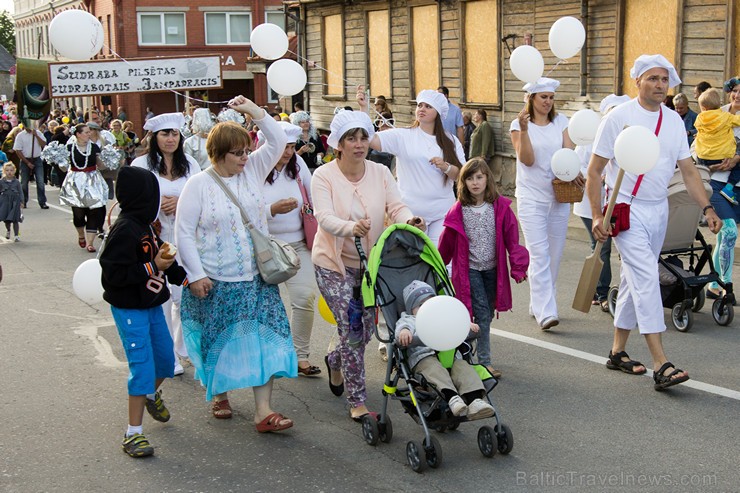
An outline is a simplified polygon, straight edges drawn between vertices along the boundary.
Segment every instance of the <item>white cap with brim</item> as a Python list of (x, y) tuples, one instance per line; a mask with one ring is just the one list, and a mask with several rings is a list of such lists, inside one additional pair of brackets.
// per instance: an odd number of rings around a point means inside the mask
[(143, 127), (146, 131), (156, 132), (167, 129), (175, 129), (179, 131), (181, 129), (185, 122), (184, 116), (180, 113), (165, 113), (151, 118), (146, 121)]
[(668, 70), (669, 82), (669, 87), (674, 87), (680, 85), (682, 81), (679, 77), (675, 68), (664, 56), (659, 54), (655, 55), (642, 55), (636, 59), (633, 66), (630, 71), (630, 77), (634, 79), (639, 77), (649, 70), (655, 68), (662, 68)]
[(545, 77), (540, 77), (536, 82), (532, 83), (528, 83), (523, 86), (523, 90), (528, 93), (531, 94), (547, 92), (551, 92), (554, 93), (561, 83), (557, 80)]
[(423, 90), (418, 94), (416, 99), (417, 103), (426, 103), (437, 111), (441, 119), (445, 119), (449, 110), (449, 103), (445, 95), (436, 91), (430, 90)]
[(335, 115), (330, 125), (330, 134), (327, 139), (327, 143), (333, 148), (337, 147), (341, 138), (348, 132), (354, 129), (361, 128), (366, 131), (371, 141), (375, 132), (372, 122), (366, 113), (359, 111), (344, 110)]
[(604, 115), (612, 108), (620, 105), (631, 100), (630, 96), (624, 95), (619, 96), (614, 94), (610, 94), (603, 99), (600, 104), (599, 109), (602, 115)]
[(285, 121), (281, 121), (277, 123), (280, 125), (287, 137), (287, 143), (290, 144), (296, 143), (300, 137), (302, 133), (302, 129), (298, 126)]

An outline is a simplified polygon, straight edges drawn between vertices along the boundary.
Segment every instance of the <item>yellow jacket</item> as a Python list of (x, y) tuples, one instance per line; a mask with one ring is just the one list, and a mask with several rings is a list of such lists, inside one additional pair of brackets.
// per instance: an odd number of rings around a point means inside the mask
[(720, 109), (703, 111), (697, 116), (695, 124), (697, 131), (695, 142), (695, 149), (698, 157), (702, 159), (715, 160), (729, 158), (735, 155), (736, 151), (736, 145), (733, 131), (733, 127), (740, 126), (740, 114), (734, 115)]

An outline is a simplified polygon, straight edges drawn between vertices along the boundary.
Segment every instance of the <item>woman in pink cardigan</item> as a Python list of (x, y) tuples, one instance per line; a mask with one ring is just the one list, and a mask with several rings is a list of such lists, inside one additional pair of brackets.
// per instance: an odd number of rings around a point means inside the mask
[(402, 203), (396, 183), (386, 166), (365, 159), (374, 130), (370, 118), (364, 112), (342, 111), (335, 116), (331, 124), (328, 144), (336, 150), (337, 159), (318, 168), (312, 177), (311, 188), (316, 217), (319, 224), (312, 251), (312, 257), (319, 289), (336, 319), (339, 338), (336, 348), (326, 356), (330, 389), (337, 397), (342, 395), (346, 384), (351, 418), (358, 422), (369, 412), (365, 405), (366, 397), (364, 358), (365, 347), (373, 335), (373, 316), (371, 311), (363, 312), (363, 334), (359, 341), (350, 341), (348, 309), (354, 286), (360, 284), (360, 259), (353, 239), (359, 236), (367, 253), (382, 233), (386, 214), (392, 222), (413, 224), (424, 231), (425, 225), (422, 219), (414, 216), (408, 207)]

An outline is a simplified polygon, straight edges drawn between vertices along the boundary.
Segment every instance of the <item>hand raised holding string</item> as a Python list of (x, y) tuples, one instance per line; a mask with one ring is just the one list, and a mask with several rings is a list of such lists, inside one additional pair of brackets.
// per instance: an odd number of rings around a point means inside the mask
[(528, 129), (528, 125), (530, 120), (530, 116), (529, 113), (526, 108), (522, 109), (517, 116), (517, 119), (519, 123), (520, 129), (522, 131), (527, 131)]

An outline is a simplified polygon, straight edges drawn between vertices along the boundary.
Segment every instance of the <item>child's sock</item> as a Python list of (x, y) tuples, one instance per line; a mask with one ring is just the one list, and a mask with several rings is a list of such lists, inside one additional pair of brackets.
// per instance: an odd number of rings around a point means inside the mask
[(484, 391), (474, 391), (464, 394), (462, 397), (466, 404), (470, 404), (471, 403), (476, 399), (482, 399), (486, 396)]
[(146, 398), (149, 400), (155, 400), (155, 393), (150, 393), (152, 394), (146, 394)]
[(446, 401), (449, 402), (453, 397), (458, 395), (458, 393), (452, 390), (448, 389), (442, 389), (441, 392)]
[(125, 436), (129, 437), (135, 434), (142, 434), (143, 432), (143, 425), (136, 426), (128, 425), (128, 427)]

